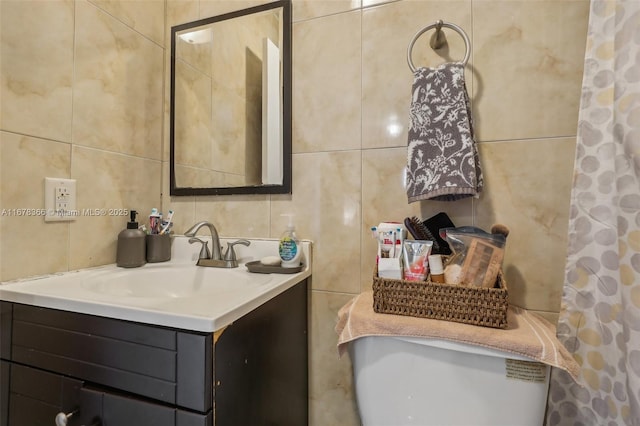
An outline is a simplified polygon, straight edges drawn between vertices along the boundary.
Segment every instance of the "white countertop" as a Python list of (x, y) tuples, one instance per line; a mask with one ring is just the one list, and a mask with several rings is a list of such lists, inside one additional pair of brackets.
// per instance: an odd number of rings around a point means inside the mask
[[(230, 269), (201, 267), (195, 265), (200, 244), (189, 245), (185, 236), (178, 236), (173, 239), (171, 262), (147, 264), (139, 268), (119, 268), (114, 264), (92, 268), (0, 283), (0, 300), (99, 316), (202, 332), (213, 332), (223, 328), (311, 275), (312, 245), (310, 241), (301, 241), (304, 267), (301, 272), (290, 274), (258, 274), (249, 272), (244, 264), (268, 256), (277, 255), (278, 239), (252, 239), (249, 247), (235, 245), (239, 267)], [(220, 238), (224, 249), (227, 241), (233, 241), (238, 238)]]

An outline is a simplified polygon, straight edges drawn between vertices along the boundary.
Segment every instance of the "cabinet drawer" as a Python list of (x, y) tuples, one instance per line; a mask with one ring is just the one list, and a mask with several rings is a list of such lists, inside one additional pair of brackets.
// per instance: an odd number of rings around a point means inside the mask
[(56, 415), (61, 412), (74, 414), (68, 418), (68, 426), (74, 426), (97, 424), (108, 426), (139, 426), (143, 425), (166, 426), (212, 426), (212, 412), (201, 414), (183, 410), (123, 394), (118, 394), (95, 387), (85, 387), (83, 382), (60, 375), (4, 361), (2, 363), (7, 367), (9, 387), (8, 404), (4, 406), (0, 426), (49, 426), (55, 423)]
[(43, 425), (49, 426), (53, 424), (57, 413), (76, 407), (81, 387), (83, 382), (62, 376), (15, 364), (7, 363), (10, 365), (9, 374), (8, 417), (8, 425), (28, 425), (32, 426)]
[(140, 426), (144, 425), (163, 426), (213, 426), (213, 416), (212, 412), (205, 414), (195, 413), (166, 406), (121, 395), (117, 395), (106, 392), (102, 393), (102, 425), (107, 426)]
[(11, 344), (11, 360), (24, 364), (60, 373), (97, 384), (111, 387), (172, 404), (204, 412), (211, 408), (212, 355), (211, 336), (207, 334), (193, 333), (95, 316), (15, 304), (13, 310)]

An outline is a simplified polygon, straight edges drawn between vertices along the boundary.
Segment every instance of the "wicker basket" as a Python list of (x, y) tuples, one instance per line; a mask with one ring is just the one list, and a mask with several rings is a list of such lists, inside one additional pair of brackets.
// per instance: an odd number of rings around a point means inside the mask
[(429, 281), (421, 282), (391, 279), (378, 277), (377, 266), (374, 271), (373, 284), (373, 306), (374, 312), (443, 320), (496, 328), (507, 328), (508, 293), (506, 284), (501, 271), (498, 276), (496, 288), (483, 288), (449, 284), (442, 284)]

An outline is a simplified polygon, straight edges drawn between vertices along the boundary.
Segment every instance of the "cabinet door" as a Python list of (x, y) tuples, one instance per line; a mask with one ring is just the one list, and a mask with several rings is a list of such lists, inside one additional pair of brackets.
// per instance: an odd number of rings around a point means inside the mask
[(215, 426), (236, 426), (240, 425), (263, 426), (296, 426), (308, 424), (308, 387), (307, 296), (307, 285), (303, 282), (287, 290), (227, 327), (216, 341), (214, 361), (215, 385)]

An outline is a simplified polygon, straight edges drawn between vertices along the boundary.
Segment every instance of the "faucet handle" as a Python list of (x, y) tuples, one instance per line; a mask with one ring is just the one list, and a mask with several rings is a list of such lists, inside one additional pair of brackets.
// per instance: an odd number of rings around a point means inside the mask
[(208, 248), (208, 242), (200, 239), (196, 237), (192, 237), (187, 241), (191, 244), (198, 242), (202, 244), (201, 249), (199, 255), (199, 259), (211, 259), (211, 255)]
[(227, 243), (227, 249), (224, 255), (224, 260), (227, 261), (236, 261), (236, 255), (235, 251), (233, 247), (234, 245), (239, 244), (246, 246), (250, 246), (250, 241), (249, 241), (245, 239), (241, 239), (236, 241)]

